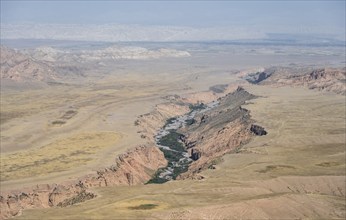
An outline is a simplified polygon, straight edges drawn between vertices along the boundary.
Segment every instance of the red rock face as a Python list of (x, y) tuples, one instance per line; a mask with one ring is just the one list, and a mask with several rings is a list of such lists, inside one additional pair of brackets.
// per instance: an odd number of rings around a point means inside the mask
[(197, 143), (191, 150), (191, 155), (198, 151), (198, 156), (197, 160), (192, 163), (186, 173), (181, 174), (180, 179), (193, 178), (202, 170), (206, 169), (212, 165), (212, 161), (228, 153), (235, 152), (236, 149), (242, 145), (249, 142), (253, 136), (249, 129), (249, 125), (239, 120), (234, 121), (226, 124), (224, 128), (210, 135), (206, 138), (199, 134), (190, 136), (186, 141), (196, 141), (197, 139)]
[(167, 161), (165, 159), (162, 152), (156, 147), (151, 147), (139, 146), (121, 155), (116, 159), (116, 163), (111, 167), (99, 171), (95, 174), (88, 175), (83, 177), (78, 180), (70, 182), (65, 182), (58, 184), (43, 184), (35, 186), (30, 189), (7, 192), (2, 192), (0, 199), (1, 210), (0, 219), (6, 219), (15, 216), (20, 215), (23, 209), (57, 207), (62, 207), (85, 201), (94, 198), (96, 195), (90, 190), (95, 187), (122, 185), (131, 185), (144, 183), (150, 179), (152, 175), (158, 168), (166, 166)]
[(166, 166), (167, 162), (164, 157), (162, 152), (156, 147), (149, 147), (141, 146), (124, 154), (119, 156), (114, 166), (97, 171), (97, 175), (88, 176), (81, 179), (80, 182), (88, 188), (104, 186), (127, 185), (134, 185), (144, 183), (150, 179), (152, 175), (158, 168)]
[(180, 175), (179, 179), (194, 178), (192, 179), (198, 178), (198, 173), (202, 170), (213, 167), (213, 161), (228, 153), (234, 152), (244, 144), (248, 143), (255, 134), (251, 129), (253, 126), (249, 111), (240, 106), (246, 102), (245, 101), (256, 97), (239, 87), (233, 92), (220, 99), (220, 105), (195, 117), (196, 122), (180, 132), (186, 135), (183, 141), (189, 150), (191, 157), (194, 161), (190, 166), (187, 172)]

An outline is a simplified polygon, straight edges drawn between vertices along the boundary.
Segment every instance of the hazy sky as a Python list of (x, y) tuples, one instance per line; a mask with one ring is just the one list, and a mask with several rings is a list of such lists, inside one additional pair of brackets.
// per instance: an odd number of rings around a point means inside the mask
[(75, 1), (61, 0), (33, 1), (27, 0), (23, 1), (17, 0), (1, 0), (1, 24), (26, 23), (32, 23), (79, 24), (128, 24), (174, 26), (187, 26), (196, 28), (207, 27), (236, 27), (246, 28), (250, 30), (256, 30), (265, 33), (303, 33), (339, 36), (339, 39), (343, 39), (345, 35), (345, 0), (305, 1), (291, 1), (287, 0), (269, 1), (156, 1)]
[(339, 27), (345, 27), (345, 0), (333, 1), (329, 0), (323, 1), (213, 1), (126, 1), (36, 1), (24, 0), (26, 1), (7, 1), (1, 0), (1, 23), (8, 23), (30, 22), (39, 23), (91, 23), (95, 24), (108, 23), (159, 25), (192, 26), (216, 26), (239, 25), (261, 25), (265, 23), (268, 25), (285, 25), (289, 26), (296, 25), (331, 25)]

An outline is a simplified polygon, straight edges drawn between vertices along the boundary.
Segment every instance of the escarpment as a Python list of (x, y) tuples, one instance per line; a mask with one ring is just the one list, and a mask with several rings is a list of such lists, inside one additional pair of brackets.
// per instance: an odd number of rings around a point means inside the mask
[(150, 112), (146, 114), (140, 115), (134, 123), (139, 128), (138, 132), (142, 138), (147, 140), (148, 142), (153, 143), (155, 142), (154, 137), (156, 134), (158, 129), (163, 127), (168, 121), (167, 120), (189, 113), (192, 109), (191, 110), (191, 106), (197, 105), (201, 103), (206, 103), (214, 101), (228, 93), (232, 92), (238, 87), (239, 83), (233, 83), (226, 85), (217, 85), (211, 86), (208, 91), (199, 92), (186, 94), (181, 97), (177, 95), (174, 95), (165, 97), (169, 102), (164, 103), (156, 105), (154, 109)]
[(41, 184), (36, 186), (29, 189), (23, 189), (19, 191), (15, 191), (4, 193), (0, 196), (1, 212), (0, 219), (4, 219), (21, 214), (23, 209), (41, 208), (56, 207), (61, 207), (77, 203), (82, 202), (95, 197), (96, 195), (87, 189), (84, 185), (79, 182), (73, 183), (68, 183), (67, 182), (60, 184)]
[(267, 133), (261, 126), (255, 125), (250, 116), (250, 112), (246, 109), (241, 107), (246, 101), (257, 97), (245, 91), (242, 87), (238, 87), (232, 92), (224, 95), (209, 103), (201, 103), (193, 104), (188, 102), (172, 103), (167, 104), (167, 106), (180, 106), (181, 110), (185, 106), (189, 106), (189, 111), (187, 113), (172, 117), (167, 119), (168, 113), (164, 117), (158, 108), (150, 114), (140, 117), (136, 124), (143, 128), (156, 120), (160, 124), (165, 118), (166, 124), (159, 129), (151, 133), (158, 147), (164, 154), (168, 162), (167, 167), (161, 169), (156, 172), (154, 177), (147, 183), (162, 183), (174, 179), (196, 178), (196, 174), (203, 170), (214, 166), (216, 161), (225, 154), (235, 152), (243, 145), (249, 142), (254, 135), (266, 135)]
[(75, 181), (63, 182), (59, 184), (46, 184), (36, 185), (35, 187), (6, 192), (1, 192), (0, 200), (1, 210), (0, 219), (4, 219), (19, 215), (25, 209), (56, 207), (64, 207), (85, 201), (93, 198), (97, 195), (90, 190), (95, 187), (122, 185), (129, 185), (142, 184), (149, 180), (155, 171), (167, 163), (162, 153), (158, 148), (154, 147), (139, 146), (117, 157), (115, 164), (110, 167), (100, 170), (93, 174), (82, 177)]
[(229, 93), (225, 97), (219, 98), (219, 105), (207, 111), (197, 114), (194, 119), (195, 123), (189, 124), (179, 131), (185, 135), (183, 141), (191, 156), (190, 157), (193, 161), (189, 167), (188, 171), (180, 175), (180, 179), (192, 178), (202, 170), (206, 169), (214, 165), (214, 162), (223, 155), (228, 153), (237, 152), (237, 149), (251, 140), (254, 135), (265, 135), (266, 131), (262, 127), (253, 124), (254, 122), (251, 118), (250, 113), (247, 109), (240, 107), (248, 100), (255, 98), (255, 96), (249, 93), (239, 86), (233, 93)]
[(150, 179), (153, 174), (157, 169), (166, 165), (166, 161), (161, 151), (155, 147), (151, 147), (139, 146), (132, 150), (121, 155), (116, 159), (116, 163), (112, 166), (98, 171), (96, 175), (91, 175), (83, 178), (79, 181), (88, 188), (97, 187), (107, 186), (124, 185), (133, 185), (140, 184), (144, 183)]
[(249, 73), (240, 76), (252, 84), (268, 85), (281, 86), (300, 86), (315, 90), (332, 92), (338, 94), (342, 95), (346, 95), (346, 68), (303, 68), (295, 67), (297, 68), (289, 67), (272, 67), (262, 71), (254, 73)]

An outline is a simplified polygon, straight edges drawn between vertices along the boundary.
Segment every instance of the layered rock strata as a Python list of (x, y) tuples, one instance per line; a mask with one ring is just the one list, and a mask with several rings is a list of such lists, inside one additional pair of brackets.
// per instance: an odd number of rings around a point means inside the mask
[(25, 209), (56, 207), (63, 207), (88, 200), (98, 196), (90, 190), (95, 187), (122, 185), (129, 185), (142, 184), (149, 180), (155, 171), (161, 167), (166, 166), (166, 161), (162, 153), (158, 148), (154, 147), (139, 146), (119, 156), (113, 166), (97, 171), (96, 173), (85, 176), (75, 181), (64, 182), (59, 184), (46, 184), (36, 185), (35, 187), (6, 192), (1, 192), (0, 201), (1, 208), (0, 219), (4, 219), (19, 215)]
[(346, 95), (346, 68), (301, 68), (279, 67), (271, 67), (260, 72), (252, 73), (248, 73), (240, 76), (249, 82), (253, 84), (269, 85), (282, 86), (301, 86), (316, 90), (332, 92), (337, 94)]
[(253, 124), (254, 122), (251, 118), (250, 113), (247, 109), (240, 107), (248, 100), (255, 98), (255, 96), (249, 93), (239, 86), (233, 93), (230, 93), (219, 99), (219, 105), (207, 111), (197, 114), (193, 123), (178, 131), (186, 135), (183, 139), (185, 145), (189, 151), (192, 159), (194, 160), (191, 164), (187, 172), (180, 175), (180, 179), (191, 178), (199, 178), (197, 174), (202, 170), (209, 168), (213, 168), (219, 159), (225, 154), (235, 152), (243, 145), (249, 142), (254, 135), (265, 135), (266, 131), (262, 127)]

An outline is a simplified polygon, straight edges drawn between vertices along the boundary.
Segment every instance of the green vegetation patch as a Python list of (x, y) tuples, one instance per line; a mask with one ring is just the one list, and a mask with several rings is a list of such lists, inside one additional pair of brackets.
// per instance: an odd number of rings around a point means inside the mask
[[(172, 179), (176, 179), (176, 177), (182, 173), (187, 171), (190, 162), (188, 161), (184, 162), (180, 162), (178, 161), (184, 157), (182, 153), (187, 151), (186, 150), (182, 142), (178, 141), (182, 135), (174, 130), (170, 130), (169, 134), (168, 134), (164, 136), (159, 140), (158, 144), (164, 146), (168, 146), (171, 150), (163, 149), (165, 148), (160, 148), (160, 149), (164, 154), (165, 157), (168, 161), (168, 165), (166, 168), (162, 168), (157, 170), (157, 172), (153, 175), (152, 179), (147, 182), (146, 184), (159, 184), (167, 182), (168, 180), (164, 178), (160, 178), (160, 174), (165, 171), (167, 167), (174, 167), (173, 170)], [(175, 167), (173, 164), (179, 162), (179, 167)]]
[(257, 172), (261, 173), (265, 173), (281, 169), (297, 169), (293, 166), (287, 165), (267, 165), (265, 169), (257, 171)]
[(159, 176), (164, 169), (162, 168), (158, 169), (157, 171), (152, 178), (153, 179), (151, 179), (146, 183), (144, 184), (160, 184), (164, 183), (168, 181), (167, 179), (161, 178)]
[(182, 152), (186, 152), (186, 151), (183, 145), (179, 140), (182, 135), (174, 130), (171, 130), (170, 133), (164, 136), (160, 139), (158, 143), (159, 145), (168, 146), (172, 149), (178, 151)]
[(65, 121), (59, 120), (55, 120), (57, 121), (53, 121), (52, 124), (55, 125), (62, 125), (66, 123)]
[(161, 150), (164, 154), (165, 158), (170, 162), (179, 161), (180, 158), (182, 158), (182, 156), (180, 152), (170, 151), (172, 150), (161, 149)]
[(206, 108), (207, 106), (203, 103), (199, 103), (197, 104), (189, 104), (189, 109), (192, 111), (197, 110), (201, 110)]
[(77, 111), (73, 110), (69, 110), (66, 112), (65, 113), (62, 117), (62, 119), (66, 119), (66, 120), (70, 119), (77, 114)]
[(181, 167), (176, 167), (173, 169), (173, 173), (172, 178), (175, 179), (182, 173), (186, 172), (188, 171), (188, 167), (189, 163), (186, 163), (180, 166)]
[(170, 124), (174, 122), (177, 118), (176, 117), (172, 117), (172, 118), (167, 119), (165, 124), (164, 127), (165, 127)]
[(158, 205), (156, 204), (142, 204), (138, 206), (127, 207), (129, 208), (127, 209), (136, 210), (148, 210), (156, 208)]
[(189, 126), (195, 123), (197, 121), (194, 119), (187, 119), (185, 122), (187, 123), (185, 124)]
[(337, 162), (321, 162), (323, 163), (316, 164), (316, 166), (327, 167), (331, 167), (341, 165), (341, 163)]

